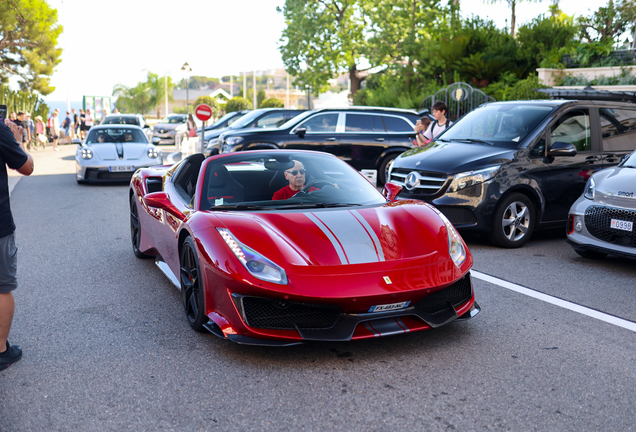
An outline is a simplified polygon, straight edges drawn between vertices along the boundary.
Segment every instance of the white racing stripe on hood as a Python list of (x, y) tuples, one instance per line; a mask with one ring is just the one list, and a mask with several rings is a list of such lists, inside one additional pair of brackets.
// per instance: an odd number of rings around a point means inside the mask
[(333, 212), (307, 213), (307, 215), (323, 232), (329, 239), (337, 252), (342, 264), (354, 264), (384, 261), (384, 257), (380, 243), (377, 237), (369, 225), (359, 214), (347, 211), (341, 212)]

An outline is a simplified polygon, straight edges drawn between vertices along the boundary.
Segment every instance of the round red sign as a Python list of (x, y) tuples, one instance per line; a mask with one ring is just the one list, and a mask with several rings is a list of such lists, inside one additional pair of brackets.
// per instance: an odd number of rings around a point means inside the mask
[(209, 120), (212, 116), (212, 110), (210, 106), (206, 104), (200, 104), (196, 106), (195, 110), (195, 114), (197, 118), (201, 121), (205, 121)]

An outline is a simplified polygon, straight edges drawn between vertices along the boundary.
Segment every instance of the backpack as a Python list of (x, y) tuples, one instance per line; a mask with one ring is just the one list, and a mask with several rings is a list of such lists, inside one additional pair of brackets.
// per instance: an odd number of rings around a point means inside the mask
[(53, 116), (52, 116), (48, 118), (47, 123), (47, 127), (52, 128), (53, 128)]

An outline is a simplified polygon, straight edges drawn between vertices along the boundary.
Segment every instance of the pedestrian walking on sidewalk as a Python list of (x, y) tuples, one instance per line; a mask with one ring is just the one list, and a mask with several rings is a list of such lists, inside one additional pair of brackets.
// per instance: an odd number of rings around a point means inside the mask
[(21, 148), (17, 140), (22, 138), (22, 131), (19, 126), (5, 119), (0, 125), (0, 370), (4, 370), (14, 363), (20, 360), (22, 356), (22, 351), (20, 346), (9, 344), (8, 339), (15, 308), (14, 298), (12, 293), (17, 287), (17, 248), (15, 240), (15, 226), (10, 208), (7, 166), (26, 176), (30, 175), (33, 171), (34, 166), (32, 157)]

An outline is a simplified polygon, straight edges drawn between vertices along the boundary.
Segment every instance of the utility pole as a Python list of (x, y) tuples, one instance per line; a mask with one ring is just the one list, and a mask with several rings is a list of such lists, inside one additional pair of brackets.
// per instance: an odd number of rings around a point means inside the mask
[(256, 87), (256, 72), (254, 69), (253, 74), (253, 109), (257, 109)]
[(189, 114), (189, 74), (192, 70), (188, 63), (186, 62), (185, 62), (181, 69), (186, 72), (186, 114)]

